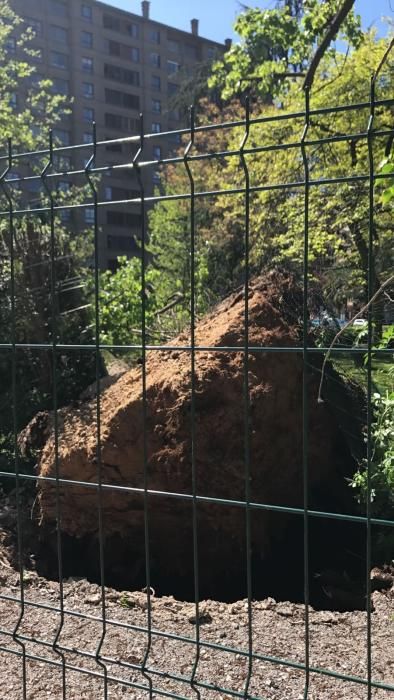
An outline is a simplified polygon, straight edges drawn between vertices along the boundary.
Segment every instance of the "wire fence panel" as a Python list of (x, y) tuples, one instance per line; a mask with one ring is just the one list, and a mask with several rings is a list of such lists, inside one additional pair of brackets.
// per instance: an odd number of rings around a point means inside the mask
[[(10, 328), (0, 344), (0, 354), (9, 367), (11, 405), (12, 465), (0, 472), (4, 489), (14, 492), (16, 531), (17, 585), (1, 588), (0, 599), (13, 615), (13, 627), (0, 623), (0, 653), (15, 670), (16, 686), (10, 697), (108, 698), (264, 698), (388, 697), (394, 694), (394, 684), (375, 675), (371, 570), (374, 562), (373, 528), (393, 529), (394, 520), (373, 512), (374, 408), (374, 358), (392, 359), (393, 348), (376, 349), (372, 303), (365, 306), (368, 333), (365, 344), (352, 347), (311, 342), (311, 217), (317, 204), (313, 194), (317, 189), (330, 199), (338, 186), (366, 187), (368, 218), (368, 261), (367, 300), (377, 292), (374, 276), (376, 184), (390, 182), (393, 175), (376, 169), (375, 143), (393, 138), (394, 130), (375, 121), (377, 111), (394, 106), (394, 99), (378, 100), (375, 93), (383, 62), (371, 82), (370, 101), (313, 109), (309, 87), (305, 92), (304, 109), (290, 114), (253, 116), (253, 105), (246, 99), (244, 117), (238, 121), (199, 125), (192, 108), (188, 128), (160, 134), (145, 134), (142, 115), (139, 135), (103, 142), (92, 126), (92, 143), (58, 147), (50, 133), (47, 149), (20, 154), (10, 142), (0, 159), (0, 218), (9, 240), (6, 283), (9, 293)], [(332, 353), (334, 361), (366, 362), (366, 476), (365, 513), (315, 508), (311, 499), (311, 420), (317, 408), (311, 401), (310, 386), (318, 370), (324, 380), (325, 362)], [(258, 344), (250, 336), (250, 291), (254, 281), (250, 258), (254, 245), (254, 201), (268, 193), (289, 196), (300, 209), (299, 225), (302, 232), (301, 278), (302, 297), (299, 340), (292, 345)], [(302, 357), (302, 502), (297, 505), (261, 500), (253, 489), (253, 360)], [(357, 629), (350, 632), (364, 643), (365, 659), (346, 668), (341, 657), (330, 668), (316, 664), (316, 627), (311, 592), (313, 575), (311, 544), (321, 522), (362, 529), (365, 558), (364, 611), (359, 613)], [(203, 214), (222, 200), (240, 203), (243, 335), (241, 340), (218, 345), (201, 342), (199, 302), (200, 221)], [(200, 401), (199, 384), (200, 360), (204, 353), (241, 359), (242, 392), (238, 399), (243, 437), (242, 471), (239, 475), (240, 491), (213, 495), (202, 489), (198, 466)], [(302, 540), (298, 554), (303, 573), (302, 602), (292, 629), (301, 653), (274, 643), (275, 629), (261, 623), (261, 610), (270, 611), (269, 601), (264, 608), (255, 593), (255, 530), (262, 515), (299, 523)], [(185, 202), (187, 208), (185, 237), (189, 271), (187, 308), (188, 324), (176, 341), (153, 336), (149, 324), (149, 213), (154, 205)], [(109, 207), (139, 216), (140, 326), (130, 333), (130, 343), (103, 341), (103, 301), (101, 295), (101, 213)], [(188, 356), (188, 490), (174, 480), (174, 490), (159, 489), (151, 474), (152, 411), (149, 360), (162, 361), (175, 353)], [(140, 479), (108, 479), (106, 444), (107, 426), (103, 421), (103, 405), (106, 389), (102, 356), (111, 353), (139, 359), (141, 404), (142, 439), (140, 446)], [(210, 508), (224, 520), (230, 511), (240, 517), (244, 558), (238, 562), (245, 595), (241, 604), (242, 624), (220, 631), (221, 604), (210, 601), (220, 620), (215, 634), (209, 632), (209, 607), (204, 598), (206, 532), (201, 523)], [(87, 358), (94, 383), (94, 409), (86, 440), (95, 439), (94, 477), (68, 477), (62, 466), (65, 398), (63, 373), (76, 356)], [(154, 575), (157, 525), (169, 502), (184, 514), (181, 527), (189, 534), (188, 620), (180, 621), (175, 600), (165, 602), (158, 612)], [(92, 244), (85, 270), (91, 275), (89, 308), (94, 320), (89, 330), (70, 340), (62, 334), (64, 318), (86, 307), (64, 308), (60, 296), (87, 284), (79, 275), (59, 280), (59, 265), (68, 254), (59, 254), (58, 233), (62, 215), (92, 212), (86, 237)], [(49, 322), (36, 337), (25, 332), (21, 307), (19, 226), (39, 221), (48, 227), (48, 248), (40, 264), (48, 268), (48, 296), (43, 303)], [(112, 564), (108, 502), (138, 503), (143, 554), (143, 592), (115, 591), (107, 584)], [(54, 473), (25, 471), (19, 443), (25, 397), (31, 391), (40, 393), (39, 379), (25, 379), (23, 369), (26, 356), (49, 374), (51, 391), (42, 399), (52, 416)], [(43, 593), (31, 586), (26, 561), (30, 529), (26, 494), (45, 486), (54, 487), (55, 515), (53, 525), (56, 563), (50, 590), (42, 586)], [(79, 575), (70, 576), (70, 541), (64, 528), (65, 493), (71, 489), (87, 500), (94, 493), (95, 505), (86, 507), (86, 519), (95, 522), (93, 544), (81, 538)], [(368, 171), (315, 176), (311, 152), (351, 143), (367, 149)], [(290, 154), (297, 162), (298, 179), (256, 182), (255, 167), (260, 155)], [(316, 137), (315, 120), (346, 114), (368, 114), (364, 130)], [(157, 169), (179, 168), (185, 178), (180, 191), (146, 194), (147, 176)], [(211, 188), (208, 176), (205, 190), (194, 169), (234, 161), (234, 182)], [(129, 173), (135, 180), (134, 196), (102, 199), (103, 176)], [(297, 141), (258, 142), (256, 130), (286, 122), (300, 125)], [(147, 145), (172, 135), (183, 139), (184, 145), (174, 156), (152, 161), (147, 155)], [(106, 148), (117, 144), (128, 150), (127, 163), (103, 164)], [(62, 169), (59, 165), (63, 156), (83, 157), (85, 166)], [(40, 695), (34, 683), (49, 668), (54, 679)], [(80, 574), (85, 555), (96, 567), (88, 585)], [(42, 187), (42, 196), (32, 207), (25, 198), (26, 187)], [(220, 150), (222, 133), (232, 133), (239, 146)], [(218, 149), (201, 151), (199, 138), (218, 139)], [(55, 188), (66, 178), (74, 186), (68, 199)], [(132, 571), (134, 550), (125, 539), (124, 558)], [(290, 673), (296, 678), (297, 695), (285, 685)], [(316, 677), (332, 684), (326, 693), (315, 685)], [(216, 454), (217, 470), (227, 470)], [(281, 431), (269, 438), (281, 444)], [(16, 163), (22, 174), (10, 177)], [(224, 570), (222, 588), (230, 585)], [(335, 695), (338, 681), (344, 695)], [(171, 549), (171, 531), (165, 546)]]

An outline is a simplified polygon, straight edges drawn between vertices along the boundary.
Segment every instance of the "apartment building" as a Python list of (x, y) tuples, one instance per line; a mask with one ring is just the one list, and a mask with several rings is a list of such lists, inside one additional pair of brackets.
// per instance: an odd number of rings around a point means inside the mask
[[(72, 113), (64, 119), (54, 132), (57, 141), (65, 145), (92, 142), (92, 121), (97, 123), (98, 140), (117, 139), (139, 133), (139, 113), (144, 113), (144, 133), (160, 133), (185, 127), (184, 117), (173, 106), (173, 99), (185, 74), (191, 76), (199, 63), (211, 60), (225, 50), (225, 45), (198, 36), (198, 19), (191, 19), (190, 31), (182, 31), (155, 21), (150, 15), (150, 2), (143, 0), (140, 15), (125, 11), (95, 0), (9, 0), (13, 9), (35, 33), (31, 46), (37, 50), (37, 78), (51, 78), (55, 93), (72, 97)], [(141, 228), (140, 210), (134, 205), (109, 205), (100, 207), (100, 232), (99, 259), (101, 268), (115, 269), (118, 255), (135, 255), (139, 248), (136, 242)], [(138, 194), (138, 184), (131, 170), (111, 170), (101, 178), (99, 200), (111, 202), (130, 199)], [(161, 160), (179, 145), (179, 135), (148, 140), (144, 152), (144, 160)], [(133, 152), (131, 144), (118, 144), (99, 149), (100, 166), (130, 162)], [(70, 229), (91, 226), (95, 211), (88, 206), (84, 211), (65, 211), (62, 216)], [(63, 169), (84, 167), (90, 152), (85, 150), (64, 155)], [(159, 171), (153, 167), (144, 172), (144, 190), (149, 197), (159, 183)], [(67, 188), (69, 184), (66, 176), (60, 186)], [(8, 47), (13, 51), (12, 40)]]

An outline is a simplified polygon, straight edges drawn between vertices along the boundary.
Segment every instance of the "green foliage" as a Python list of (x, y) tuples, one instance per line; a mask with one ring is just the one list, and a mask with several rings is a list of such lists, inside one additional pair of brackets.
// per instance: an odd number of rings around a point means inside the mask
[(381, 174), (388, 175), (393, 175), (393, 176), (383, 180), (379, 185), (383, 186), (383, 191), (381, 195), (380, 200), (382, 204), (387, 204), (394, 199), (394, 159), (393, 154), (388, 157), (383, 159), (383, 160), (380, 164), (379, 170)]
[[(191, 292), (190, 234), (185, 231), (181, 231), (180, 221), (169, 230), (164, 227), (171, 221), (171, 206), (167, 206), (165, 212), (170, 219), (166, 220), (161, 209), (160, 221), (152, 214), (152, 226), (153, 230), (149, 247), (151, 260), (145, 271), (145, 315), (147, 340), (151, 345), (170, 338), (190, 325)], [(141, 280), (141, 259), (120, 257), (118, 261), (118, 268), (114, 274), (109, 271), (101, 272), (99, 285), (100, 337), (102, 343), (113, 345), (129, 345), (141, 343), (142, 311)], [(195, 252), (195, 285), (196, 315), (202, 315), (207, 309), (212, 298), (206, 285), (207, 278), (206, 252), (203, 247)], [(94, 287), (91, 279), (89, 284), (90, 288), (92, 323), (94, 323)]]
[[(308, 140), (316, 142), (307, 148), (310, 177), (322, 185), (311, 185), (309, 192), (309, 265), (311, 277), (323, 291), (322, 308), (338, 308), (350, 297), (358, 304), (367, 302), (369, 208), (368, 181), (362, 179), (369, 171), (367, 138), (341, 139), (343, 134), (361, 134), (366, 132), (369, 116), (368, 108), (313, 116), (308, 132)], [(302, 92), (297, 85), (288, 86), (281, 96), (280, 106), (255, 104), (252, 116), (274, 119), (251, 125), (247, 148), (260, 147), (260, 152), (246, 156), (251, 186), (263, 189), (250, 197), (250, 273), (257, 274), (266, 267), (280, 266), (302, 275), (304, 248), (304, 192), (303, 188), (304, 168), (299, 143), (304, 127), (304, 118), (284, 118), (286, 113), (302, 113), (305, 105)], [(196, 207), (196, 229), (199, 240), (205, 242), (207, 278), (210, 291), (221, 296), (241, 282), (245, 223), (245, 199), (242, 194), (201, 199), (202, 205)], [(311, 108), (318, 109), (369, 101), (370, 74), (376, 69), (387, 47), (387, 40), (377, 40), (373, 34), (366, 34), (357, 49), (347, 56), (340, 53), (330, 54), (323, 59), (311, 96)], [(376, 290), (394, 268), (392, 241), (393, 231), (392, 202), (383, 201), (377, 188), (374, 211), (374, 248), (373, 285)], [(196, 191), (212, 191), (244, 187), (244, 176), (239, 157), (235, 155), (192, 163)], [(154, 233), (170, 238), (180, 236), (188, 216), (188, 204), (174, 199), (156, 206), (151, 221)], [(212, 151), (237, 151), (245, 134), (242, 128), (196, 134), (194, 153), (208, 153)], [(213, 105), (202, 104), (200, 120), (204, 122), (242, 120), (245, 115), (244, 107), (236, 100), (219, 112)], [(163, 170), (162, 179), (165, 194), (172, 196), (190, 191), (183, 163)], [(392, 95), (394, 74), (389, 61), (377, 85), (377, 99), (383, 99)], [(375, 112), (374, 129), (387, 129), (392, 122), (390, 108), (380, 107)], [(388, 144), (376, 137), (373, 142), (375, 164), (382, 162)], [(374, 305), (374, 316), (382, 322), (382, 299)], [(353, 182), (344, 181), (349, 176), (361, 177)], [(277, 146), (287, 144), (287, 148), (278, 150)], [(264, 151), (271, 145), (274, 150)]]
[(206, 240), (200, 233), (200, 224), (206, 216), (205, 207), (196, 207), (195, 218), (194, 255), (193, 266), (191, 255), (192, 245), (189, 203), (179, 203), (175, 201), (164, 201), (160, 207), (154, 209), (150, 216), (151, 237), (150, 248), (152, 254), (153, 280), (158, 312), (163, 309), (169, 308), (156, 316), (156, 325), (167, 337), (179, 332), (190, 323), (192, 271), (194, 271), (194, 286), (195, 312), (197, 317), (203, 315), (216, 297), (208, 285), (208, 245)]
[[(51, 264), (51, 235), (47, 225), (21, 219), (16, 222), (13, 233), (14, 245), (14, 288), (11, 287), (10, 237), (7, 230), (3, 230), (0, 240), (0, 341), (8, 344), (13, 336), (17, 343), (29, 345), (51, 343), (72, 344), (92, 342), (92, 335), (88, 328), (88, 317), (86, 311), (86, 302), (77, 269), (84, 259), (82, 242), (78, 238), (71, 241), (68, 233), (56, 222), (55, 260)], [(16, 390), (18, 429), (24, 426), (36, 411), (52, 407), (54, 387), (52, 356), (49, 352), (28, 347), (22, 352), (18, 353), (16, 367)], [(56, 352), (57, 398), (59, 406), (74, 399), (95, 377), (94, 362), (88, 353), (81, 351), (60, 351)], [(3, 430), (11, 430), (13, 426), (12, 416), (13, 392), (11, 369), (11, 353), (2, 352), (0, 356), (0, 418)], [(15, 300), (14, 310), (11, 305), (13, 296)], [(77, 246), (80, 257), (78, 261)]]
[[(121, 256), (118, 260), (119, 266), (116, 272), (106, 271), (100, 274), (99, 297), (100, 335), (101, 342), (105, 344), (128, 345), (141, 342), (142, 308), (141, 283), (141, 260), (137, 258), (128, 259)], [(146, 273), (146, 321), (148, 328), (151, 325), (155, 308), (155, 297), (149, 290), (151, 286), (152, 272), (149, 268)], [(95, 308), (93, 299), (94, 291), (94, 283), (90, 277), (90, 285), (92, 324), (95, 318)]]
[[(69, 113), (70, 100), (53, 93), (51, 80), (36, 80), (36, 68), (34, 64), (36, 53), (29, 44), (34, 34), (32, 29), (22, 30), (23, 22), (11, 9), (7, 0), (0, 0), (0, 129), (4, 145), (8, 137), (12, 138), (14, 148), (18, 149), (31, 150), (48, 142), (48, 129), (56, 124), (65, 114)], [(19, 58), (15, 57), (10, 50), (10, 43), (15, 38), (19, 53)], [(18, 93), (22, 85), (26, 88), (26, 99), (22, 100)], [(37, 126), (36, 130), (32, 130), (32, 124)], [(16, 105), (14, 97), (18, 98)]]
[[(3, 350), (0, 354), (0, 441), (2, 468), (6, 471), (14, 462), (14, 428), (18, 431), (40, 410), (53, 409), (55, 388), (58, 406), (74, 400), (95, 377), (94, 360), (90, 354), (80, 350), (57, 350), (54, 362), (51, 351), (35, 348), (34, 345), (50, 345), (54, 340), (61, 344), (92, 343), (86, 310), (86, 300), (80, 278), (80, 267), (87, 259), (89, 251), (82, 237), (72, 237), (55, 216), (53, 241), (48, 216), (32, 216), (27, 217), (15, 216), (11, 231), (8, 216), (2, 217), (0, 232), (0, 343), (9, 344), (12, 340), (27, 347), (17, 351), (13, 362), (12, 352)], [(48, 132), (69, 110), (69, 99), (53, 94), (50, 80), (36, 80), (35, 53), (30, 47), (32, 30), (23, 31), (22, 22), (10, 8), (7, 0), (0, 0), (0, 125), (3, 141), (2, 154), (6, 154), (6, 138), (12, 139), (12, 151), (30, 151), (48, 144)], [(0, 192), (1, 211), (8, 211), (10, 199), (14, 209), (20, 208), (24, 194), (9, 181)], [(81, 201), (84, 195), (71, 190), (66, 195), (56, 191), (54, 180), (47, 180), (56, 204)], [(29, 163), (30, 173), (40, 174), (46, 163), (45, 159), (37, 158)], [(49, 194), (43, 185), (36, 202), (48, 207)], [(12, 51), (14, 37), (19, 54)], [(22, 159), (17, 167), (24, 169)], [(16, 425), (12, 416), (15, 407)]]
[[(245, 92), (247, 87), (251, 87), (253, 93), (267, 99), (283, 96), (290, 87), (294, 77), (305, 71), (316, 48), (342, 3), (338, 0), (323, 2), (316, 0), (304, 0), (302, 13), (299, 6), (292, 7), (291, 3), (286, 2), (272, 9), (248, 9), (239, 15), (234, 26), (235, 31), (239, 34), (241, 41), (233, 45), (222, 60), (216, 62), (213, 67), (214, 71), (208, 86), (221, 89), (223, 99), (229, 99)], [(339, 39), (346, 40), (353, 46), (358, 47), (362, 39), (359, 17), (351, 11), (342, 26)], [(329, 49), (331, 56), (335, 55), (334, 49)]]
[[(371, 489), (370, 494), (372, 505), (373, 513), (385, 518), (392, 518), (394, 514), (394, 390), (383, 395), (375, 393), (373, 398), (374, 416), (372, 427), (372, 454), (370, 476)], [(356, 490), (359, 502), (365, 502), (368, 494), (367, 473), (367, 463), (365, 459), (351, 482), (351, 486)]]

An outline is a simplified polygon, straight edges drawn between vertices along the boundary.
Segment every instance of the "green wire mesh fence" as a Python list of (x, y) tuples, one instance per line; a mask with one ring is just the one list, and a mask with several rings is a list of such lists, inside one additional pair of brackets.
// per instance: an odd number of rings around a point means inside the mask
[[(113, 141), (99, 141), (94, 125), (92, 143), (58, 147), (50, 134), (48, 148), (31, 153), (19, 153), (9, 141), (7, 154), (0, 157), (2, 172), (0, 177), (2, 226), (9, 231), (9, 259), (10, 319), (9, 338), (0, 344), (0, 353), (10, 359), (14, 469), (1, 471), (0, 477), (16, 489), (19, 591), (0, 592), (0, 599), (18, 607), (13, 630), (1, 626), (1, 653), (18, 657), (22, 681), (15, 697), (29, 698), (29, 664), (36, 661), (60, 671), (59, 697), (70, 698), (69, 674), (81, 674), (97, 685), (86, 697), (112, 698), (123, 689), (127, 697), (232, 697), (262, 699), (267, 696), (253, 681), (257, 664), (295, 670), (303, 676), (301, 697), (309, 699), (313, 677), (324, 676), (363, 688), (367, 699), (379, 690), (394, 694), (394, 684), (375, 679), (373, 671), (372, 609), (371, 605), (372, 531), (374, 527), (393, 528), (394, 521), (373, 516), (371, 508), (371, 465), (373, 458), (373, 360), (374, 354), (372, 308), (368, 308), (368, 336), (365, 348), (335, 347), (336, 355), (366, 356), (367, 434), (367, 492), (364, 515), (315, 510), (309, 506), (308, 413), (314, 410), (307, 391), (312, 356), (326, 357), (329, 347), (317, 347), (310, 342), (310, 213), (312, 190), (355, 184), (368, 187), (368, 300), (376, 291), (373, 278), (375, 225), (374, 220), (376, 182), (387, 182), (390, 175), (376, 170), (374, 151), (376, 139), (393, 139), (393, 127), (374, 125), (377, 110), (394, 106), (394, 99), (377, 100), (374, 94), (383, 63), (371, 80), (370, 101), (311, 109), (309, 89), (305, 90), (305, 108), (293, 114), (253, 116), (247, 99), (243, 120), (199, 126), (191, 109), (189, 128), (171, 132), (187, 141), (183, 153), (157, 161), (145, 159), (146, 144), (169, 134), (145, 134), (142, 116), (140, 135)], [(196, 243), (198, 232), (197, 206), (209, 206), (212, 199), (242, 197), (244, 290), (250, 288), (251, 202), (254, 195), (275, 191), (303, 193), (303, 263), (302, 342), (296, 347), (254, 346), (249, 339), (249, 293), (244, 293), (244, 347), (198, 345), (196, 338), (197, 311), (196, 302)], [(358, 675), (315, 666), (310, 659), (310, 536), (318, 520), (331, 520), (354, 524), (363, 529), (365, 546), (365, 630), (357, 633), (365, 637), (366, 674)], [(250, 400), (250, 357), (255, 353), (284, 353), (300, 353), (303, 359), (302, 420), (303, 459), (302, 463), (303, 507), (291, 507), (256, 500), (251, 479)], [(252, 515), (263, 511), (294, 516), (303, 520), (303, 547), (304, 657), (301, 661), (287, 658), (288, 654), (274, 655), (255, 649), (252, 544)], [(243, 426), (244, 446), (243, 499), (216, 498), (200, 492), (196, 462), (196, 359), (202, 351), (243, 354)], [(154, 204), (167, 201), (186, 201), (189, 207), (190, 315), (190, 344), (151, 344), (146, 322), (148, 249), (147, 210)], [(201, 543), (199, 537), (199, 509), (202, 504), (238, 508), (244, 513), (245, 561), (242, 566), (245, 578), (247, 624), (244, 645), (212, 641), (203, 634), (204, 614), (200, 592)], [(183, 350), (190, 355), (190, 402), (191, 492), (160, 492), (151, 488), (149, 466), (147, 377), (147, 353)], [(109, 204), (140, 213), (141, 304), (140, 342), (120, 345), (103, 343), (100, 336), (100, 210)], [(194, 635), (187, 635), (157, 628), (152, 617), (153, 601), (150, 543), (151, 516), (163, 497), (191, 504), (194, 611)], [(138, 353), (141, 368), (143, 439), (142, 451), (143, 487), (106, 483), (102, 461), (102, 351)], [(110, 491), (133, 493), (142, 499), (145, 560), (145, 585), (144, 624), (138, 616), (128, 622), (116, 618), (108, 604), (103, 496)], [(63, 353), (83, 352), (93, 356), (97, 399), (95, 405), (97, 482), (82, 479), (77, 482), (62, 477), (59, 465), (59, 387), (60, 377), (59, 358)], [(90, 262), (94, 278), (92, 342), (68, 343), (60, 339), (56, 241), (58, 217), (65, 211), (78, 211), (93, 208), (93, 257)], [(95, 615), (69, 606), (65, 590), (64, 541), (62, 535), (62, 490), (74, 485), (95, 491), (98, 544), (99, 612)], [(53, 477), (24, 472), (18, 445), (20, 395), (18, 365), (22, 352), (49, 353), (51, 362), (55, 473)], [(49, 227), (49, 340), (20, 342), (17, 328), (18, 298), (16, 278), (19, 263), (14, 229), (24, 216), (28, 222), (43, 216)], [(30, 594), (25, 572), (23, 493), (26, 483), (54, 482), (56, 491), (57, 601), (45, 602)], [(365, 144), (368, 150), (368, 172), (315, 178), (310, 158), (311, 149), (346, 142)], [(260, 184), (251, 179), (255, 160), (261, 153), (297, 152), (304, 175), (299, 180)], [(193, 165), (200, 162), (219, 161), (235, 157), (244, 182), (237, 186), (204, 191), (196, 187)], [(184, 167), (189, 186), (186, 192), (145, 196), (145, 173), (170, 166)], [(345, 133), (309, 138), (315, 119), (347, 113), (367, 114), (365, 129), (357, 133)], [(206, 654), (214, 655), (220, 652), (242, 661), (242, 679), (237, 688), (229, 687), (224, 676), (201, 678), (200, 670)], [(255, 145), (252, 128), (286, 120), (304, 122), (299, 141)], [(133, 173), (139, 196), (107, 202), (100, 198), (100, 177), (113, 171)], [(158, 642), (167, 644), (178, 643), (189, 657), (188, 673), (152, 663), (152, 650)], [(239, 148), (224, 151), (196, 152), (195, 145), (199, 135), (234, 130), (241, 135)], [(139, 658), (115, 658), (106, 651), (106, 642), (115, 631), (125, 633), (128, 639), (141, 639)], [(95, 623), (94, 651), (68, 645), (63, 640), (64, 631), (71, 623), (78, 634), (78, 625)], [(53, 613), (51, 631), (46, 638), (25, 632), (25, 624), (33, 610)], [(133, 154), (127, 163), (100, 165), (100, 153), (113, 144), (124, 144)], [(61, 201), (53, 186), (65, 177), (75, 181), (86, 196), (78, 201)], [(45, 197), (33, 207), (23, 202), (23, 195), (15, 196), (16, 188), (39, 182)], [(86, 160), (83, 169), (59, 168), (59, 157), (81, 155)], [(11, 173), (15, 167), (31, 169), (27, 174), (16, 177)], [(393, 350), (379, 350), (389, 359)], [(33, 169), (33, 163), (41, 163), (39, 171)]]

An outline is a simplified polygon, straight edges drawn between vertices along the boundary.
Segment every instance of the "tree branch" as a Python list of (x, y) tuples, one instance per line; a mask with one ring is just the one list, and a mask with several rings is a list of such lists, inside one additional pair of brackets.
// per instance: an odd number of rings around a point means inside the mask
[(385, 291), (387, 287), (394, 283), (394, 274), (385, 281), (373, 295), (368, 302), (360, 311), (355, 314), (335, 336), (332, 341), (324, 358), (322, 367), (321, 378), (318, 393), (318, 403), (323, 403), (322, 392), (326, 364), (331, 354), (332, 349), (336, 342), (346, 329), (358, 318), (365, 312), (382, 292), (387, 293)]
[(326, 33), (321, 43), (314, 54), (311, 64), (307, 72), (303, 87), (305, 89), (311, 87), (314, 79), (315, 74), (319, 64), (332, 40), (334, 39), (340, 28), (353, 6), (355, 0), (344, 0), (343, 4), (330, 24)]
[(174, 300), (169, 303), (168, 303), (162, 308), (155, 312), (157, 316), (158, 316), (166, 312), (184, 300), (184, 296), (183, 294), (179, 292), (174, 295), (175, 296)]

